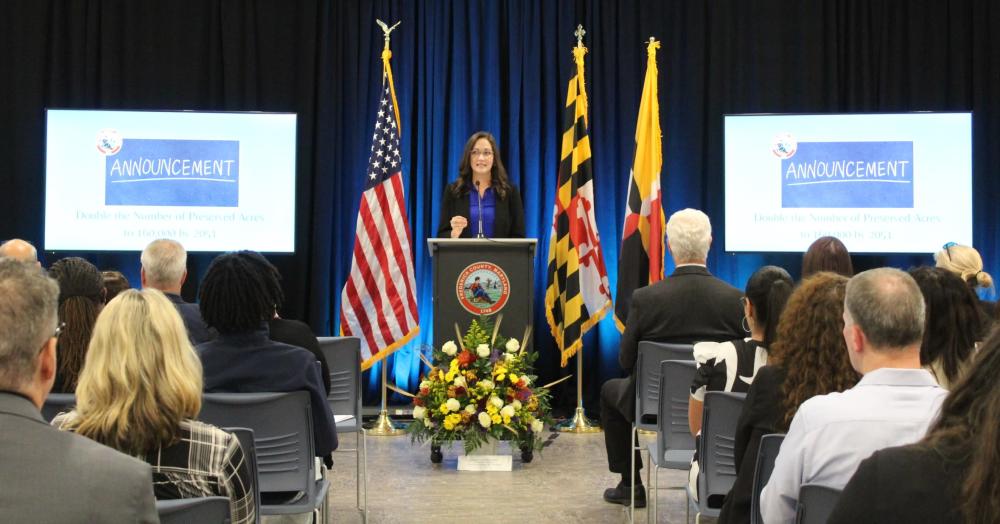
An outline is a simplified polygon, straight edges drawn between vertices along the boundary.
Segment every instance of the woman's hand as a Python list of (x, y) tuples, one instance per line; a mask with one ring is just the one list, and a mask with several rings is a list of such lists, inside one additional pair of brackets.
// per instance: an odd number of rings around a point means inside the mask
[(465, 217), (461, 216), (454, 216), (450, 218), (451, 234), (451, 238), (459, 238), (464, 230), (468, 225), (468, 221)]

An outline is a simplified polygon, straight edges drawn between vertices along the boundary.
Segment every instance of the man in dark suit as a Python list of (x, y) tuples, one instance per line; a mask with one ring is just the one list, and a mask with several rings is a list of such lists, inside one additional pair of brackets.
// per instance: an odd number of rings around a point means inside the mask
[(40, 410), (53, 385), (56, 367), (56, 353), (58, 284), (35, 265), (0, 257), (0, 355), (0, 504), (0, 520), (10, 522), (158, 522), (154, 501), (151, 469), (148, 464), (80, 436), (51, 427), (42, 418)]
[(185, 302), (181, 296), (181, 289), (187, 277), (187, 253), (179, 242), (167, 239), (157, 239), (148, 244), (141, 254), (141, 284), (143, 288), (159, 289), (174, 304), (186, 327), (190, 341), (194, 345), (214, 339), (217, 334), (207, 326), (202, 318), (198, 305)]
[[(628, 505), (631, 498), (630, 464), (632, 453), (631, 427), (635, 416), (635, 365), (638, 353), (638, 343), (644, 340), (675, 343), (692, 343), (704, 341), (728, 341), (746, 336), (741, 323), (743, 315), (740, 291), (710, 274), (706, 267), (707, 255), (711, 242), (711, 225), (707, 216), (699, 210), (685, 209), (672, 214), (667, 224), (668, 249), (675, 263), (675, 271), (665, 280), (633, 291), (620, 346), (619, 363), (628, 374), (627, 378), (611, 379), (604, 384), (601, 391), (601, 414), (610, 471), (621, 474), (622, 479), (618, 486), (605, 491), (604, 498), (607, 502)], [(643, 464), (635, 451), (636, 507), (645, 507), (646, 499), (639, 472)]]

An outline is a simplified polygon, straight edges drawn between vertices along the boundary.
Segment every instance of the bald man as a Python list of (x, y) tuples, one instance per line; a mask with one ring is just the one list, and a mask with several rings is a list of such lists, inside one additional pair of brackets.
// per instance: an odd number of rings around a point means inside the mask
[(24, 262), (33, 262), (40, 266), (40, 262), (38, 261), (36, 248), (30, 242), (14, 238), (0, 244), (0, 258), (10, 258)]

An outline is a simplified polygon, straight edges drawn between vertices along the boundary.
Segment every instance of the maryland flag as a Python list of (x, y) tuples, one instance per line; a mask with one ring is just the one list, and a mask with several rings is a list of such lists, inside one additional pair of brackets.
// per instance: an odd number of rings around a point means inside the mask
[(615, 313), (616, 326), (623, 333), (630, 305), (631, 295), (635, 289), (660, 281), (664, 278), (664, 251), (665, 219), (661, 198), (660, 177), (662, 165), (662, 142), (658, 108), (656, 51), (661, 45), (652, 39), (647, 46), (648, 59), (647, 68), (636, 127), (634, 160), (630, 178), (619, 262), (619, 274)]
[(570, 79), (564, 115), (564, 128), (548, 260), (548, 282), (545, 299), (547, 320), (561, 353), (561, 363), (564, 368), (569, 360), (582, 346), (582, 336), (606, 314), (612, 305), (610, 290), (593, 209), (594, 198), (592, 176), (591, 151), (587, 134), (587, 102), (584, 80), (584, 59), (587, 49), (578, 43), (573, 52), (577, 69), (576, 75)]

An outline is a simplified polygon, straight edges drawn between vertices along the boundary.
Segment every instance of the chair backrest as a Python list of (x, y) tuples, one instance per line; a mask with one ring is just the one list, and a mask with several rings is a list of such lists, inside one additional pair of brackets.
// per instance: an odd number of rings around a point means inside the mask
[(762, 436), (755, 465), (753, 480), (753, 496), (751, 502), (751, 524), (762, 524), (763, 520), (760, 514), (760, 496), (764, 486), (766, 485), (774, 469), (775, 461), (785, 436), (784, 434), (768, 434)]
[(693, 345), (687, 344), (672, 344), (648, 341), (639, 341), (638, 352), (635, 368), (636, 392), (636, 403), (635, 424), (640, 429), (655, 431), (657, 426), (660, 362), (667, 360), (693, 360)]
[(330, 391), (327, 398), (332, 411), (336, 415), (352, 415), (355, 419), (338, 422), (337, 427), (338, 432), (350, 432), (359, 428), (361, 419), (361, 409), (360, 380), (361, 376), (360, 339), (356, 337), (318, 337), (319, 347), (327, 363), (330, 375)]
[(206, 497), (166, 500), (157, 500), (156, 505), (161, 524), (221, 524), (230, 522), (230, 509), (228, 497)]
[(41, 412), (43, 417), (47, 422), (51, 422), (54, 417), (60, 413), (70, 411), (75, 407), (76, 401), (75, 394), (71, 393), (50, 393), (44, 403)]
[(200, 420), (221, 427), (245, 427), (253, 430), (259, 482), (259, 492), (306, 492), (314, 481), (314, 465), (315, 447), (309, 396), (304, 390), (284, 393), (204, 393)]
[(246, 462), (250, 471), (250, 475), (254, 483), (254, 492), (255, 522), (259, 523), (261, 518), (261, 512), (260, 508), (261, 502), (259, 484), (259, 478), (253, 430), (245, 427), (225, 427), (224, 430), (236, 436), (239, 441)]
[(721, 507), (721, 501), (731, 489), (737, 475), (737, 465), (735, 461), (735, 432), (746, 394), (740, 393), (710, 391), (705, 393), (701, 436), (699, 440), (699, 498), (703, 497), (711, 507), (715, 496), (720, 502), (713, 507)]
[(800, 487), (795, 524), (826, 524), (841, 494), (841, 490), (817, 484), (805, 484)]
[(694, 450), (695, 443), (688, 424), (688, 401), (690, 397), (690, 387), (696, 372), (696, 364), (692, 361), (667, 360), (660, 363), (657, 446), (658, 457), (663, 457), (667, 451), (676, 450)]

